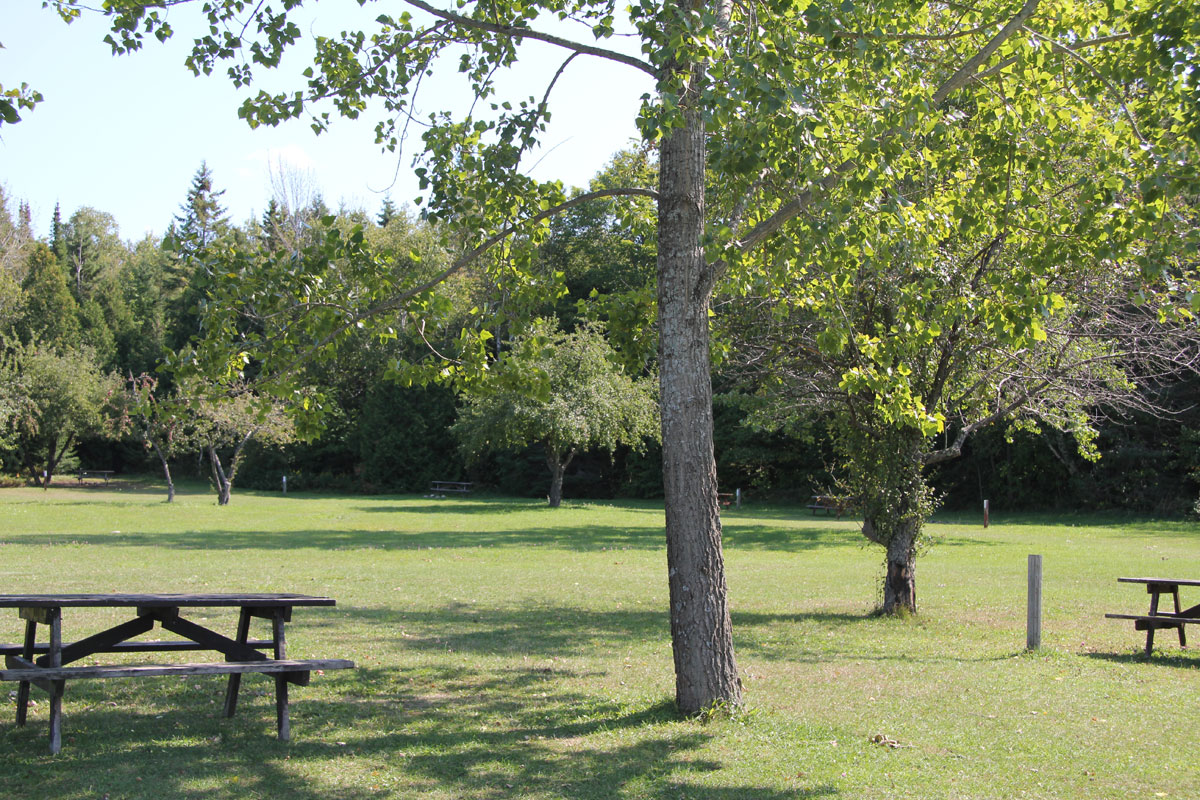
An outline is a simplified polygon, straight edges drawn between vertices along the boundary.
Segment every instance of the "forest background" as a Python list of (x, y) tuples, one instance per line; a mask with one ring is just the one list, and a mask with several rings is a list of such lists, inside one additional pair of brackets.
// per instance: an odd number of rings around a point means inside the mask
[[(126, 474), (158, 472), (160, 464), (135, 423), (99, 408), (127, 391), (137, 375), (170, 381), (158, 368), (166, 354), (182, 350), (198, 329), (212, 265), (196, 254), (214, 248), (300, 253), (334, 230), (348, 232), (360, 225), (370, 249), (409, 254), (396, 263), (396, 270), (429, 270), (448, 260), (432, 224), (385, 199), (379, 209), (329, 208), (310, 175), (280, 167), (271, 175), (274, 195), (262, 217), (233, 222), (225, 210), (219, 179), (201, 164), (164, 236), (124, 241), (117, 219), (99, 208), (56, 209), (49, 231), (34, 231), (28, 204), (0, 190), (0, 326), (8, 375), (0, 400), (11, 421), (0, 440), (0, 464), (6, 475), (33, 480), (55, 447), (63, 451), (58, 474), (82, 467)], [(456, 308), (439, 332), (400, 328), (394, 340), (357, 336), (333, 360), (308, 367), (303, 381), (331, 399), (324, 434), (310, 442), (286, 436), (249, 438), (240, 461), (236, 482), (241, 488), (279, 489), (286, 474), (289, 490), (425, 493), (431, 481), (462, 479), (509, 496), (546, 496), (548, 479), (541, 445), (502, 448), (471, 459), (451, 430), (464, 402), (448, 387), (405, 385), (392, 366), (444, 347), (479, 308), (502, 309), (506, 294), (479, 269), (460, 275), (446, 297)], [(992, 426), (969, 439), (962, 458), (937, 466), (931, 481), (947, 509), (979, 507), (986, 498), (994, 509), (1117, 509), (1164, 514), (1192, 512), (1200, 478), (1200, 412), (1188, 410), (1199, 386), (1183, 380), (1165, 391), (1177, 415), (1127, 413), (1109, 418), (1100, 428), (1098, 461), (1083, 458), (1070, 436), (1047, 428)], [(630, 198), (578, 206), (553, 220), (551, 234), (537, 249), (538, 272), (559, 276), (565, 293), (536, 311), (568, 332), (588, 320), (606, 325), (618, 361), (632, 374), (653, 372), (654, 235), (628, 225)], [(756, 401), (752, 387), (722, 353), (732, 345), (722, 337), (718, 297), (714, 357), (716, 458), (721, 491), (740, 489), (750, 498), (796, 502), (834, 490), (838, 480), (821, 412), (787, 432), (764, 430), (750, 423)], [(661, 497), (660, 449), (650, 441), (644, 447), (580, 453), (562, 480), (565, 498)], [(72, 355), (55, 366), (58, 396), (68, 384), (83, 408), (91, 391), (94, 415), (69, 423), (71, 438), (49, 437), (56, 422), (34, 420), (30, 406), (39, 404), (31, 360), (38, 351)], [(654, 185), (653, 152), (619, 152), (589, 186), (592, 191), (611, 185)], [(168, 456), (176, 477), (212, 475), (203, 442), (194, 439)], [(212, 444), (232, 450), (240, 438), (235, 433)], [(498, 345), (522, 332), (500, 330)]]

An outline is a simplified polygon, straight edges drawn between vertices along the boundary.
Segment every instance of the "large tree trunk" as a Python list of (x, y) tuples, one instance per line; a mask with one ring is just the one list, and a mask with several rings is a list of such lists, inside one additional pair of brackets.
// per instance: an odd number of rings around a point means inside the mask
[(676, 702), (681, 713), (694, 714), (718, 704), (738, 705), (741, 701), (741, 686), (735, 662), (724, 569), (713, 444), (708, 314), (713, 280), (703, 252), (705, 149), (703, 122), (695, 112), (687, 112), (684, 126), (676, 128), (662, 141), (660, 152), (657, 288), (664, 481), (671, 626), (676, 677)]
[(934, 500), (924, 478), (919, 433), (895, 432), (892, 436), (863, 433), (859, 441), (863, 449), (857, 452), (857, 460), (851, 462), (852, 482), (863, 505), (864, 519), (862, 532), (869, 540), (886, 547), (886, 571), (884, 579), (882, 613), (917, 612), (915, 581), (915, 563), (924, 524), (933, 508)]
[(906, 520), (893, 535), (887, 546), (887, 563), (884, 587), (883, 611), (891, 615), (905, 611), (913, 613), (917, 612), (915, 581), (916, 546), (921, 527), (920, 523), (914, 520)]

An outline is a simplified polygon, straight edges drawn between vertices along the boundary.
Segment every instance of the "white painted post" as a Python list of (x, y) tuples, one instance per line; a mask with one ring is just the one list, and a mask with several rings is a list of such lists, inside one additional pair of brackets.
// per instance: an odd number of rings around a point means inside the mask
[(989, 526), (989, 500), (985, 499), (983, 502), (983, 527), (986, 528)]
[(1032, 650), (1039, 649), (1041, 644), (1042, 618), (1042, 556), (1030, 554), (1028, 558), (1027, 628), (1027, 649)]
[(742, 501), (742, 494), (740, 488), (735, 489), (736, 507), (740, 510)]
[(287, 480), (286, 475), (282, 475), (282, 492), (285, 496), (287, 492)]

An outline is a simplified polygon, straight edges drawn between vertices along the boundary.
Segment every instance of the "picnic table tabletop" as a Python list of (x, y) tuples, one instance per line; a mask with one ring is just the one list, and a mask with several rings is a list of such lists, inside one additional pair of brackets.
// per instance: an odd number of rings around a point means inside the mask
[(151, 608), (227, 606), (232, 607), (246, 607), (332, 606), (336, 604), (334, 598), (284, 593), (193, 593), (185, 594), (163, 593), (134, 594), (130, 593), (95, 594), (67, 593), (63, 594), (34, 594), (0, 595), (0, 607), (14, 608), (99, 607), (142, 607)]
[(1196, 579), (1153, 578), (1137, 577), (1120, 577), (1116, 580), (1120, 582), (1131, 583), (1154, 584), (1163, 584), (1179, 586), (1200, 586), (1200, 580)]

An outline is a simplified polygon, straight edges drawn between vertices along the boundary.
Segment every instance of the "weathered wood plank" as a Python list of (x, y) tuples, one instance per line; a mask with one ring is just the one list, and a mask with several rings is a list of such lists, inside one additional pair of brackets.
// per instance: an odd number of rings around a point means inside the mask
[(54, 619), (60, 618), (60, 609), (56, 606), (25, 606), (19, 608), (19, 617), (27, 621), (34, 622), (46, 625), (51, 625)]
[[(230, 674), (228, 681), (224, 709), (224, 717), (231, 718), (235, 715), (240, 685), (241, 674)], [(240, 610), (236, 641), (240, 645), (246, 645), (251, 618), (251, 611), (244, 607)]]
[(0, 670), (0, 680), (38, 682), (43, 683), (62, 680), (165, 676), (170, 675), (225, 675), (239, 673), (260, 673), (281, 674), (354, 668), (354, 662), (346, 659), (309, 659), (301, 660), (285, 659), (247, 662), (223, 662), (176, 664), (78, 666), (52, 668), (48, 667), (12, 668)]
[(262, 607), (311, 606), (335, 606), (334, 598), (282, 593), (219, 593), (185, 594), (152, 593), (148, 594), (44, 594), (0, 595), (0, 607), (33, 608), (77, 607), (184, 607), (203, 606), (226, 607), (255, 606)]
[[(147, 640), (143, 641), (125, 641), (116, 643), (96, 652), (112, 653), (193, 651), (207, 649), (190, 640)], [(22, 645), (5, 643), (0, 645), (0, 656), (23, 653)], [(268, 639), (255, 639), (246, 641), (247, 646), (258, 648), (270, 647), (274, 643)], [(49, 651), (48, 643), (35, 643), (30, 654), (43, 654)], [(76, 643), (70, 643), (63, 646), (64, 653)]]
[(1119, 577), (1117, 582), (1149, 584), (1160, 584), (1180, 586), (1200, 586), (1200, 580), (1194, 579), (1147, 578), (1141, 577)]
[(214, 650), (235, 661), (249, 661), (264, 660), (268, 658), (265, 654), (248, 646), (180, 617), (159, 620), (162, 627), (169, 631), (193, 640), (207, 649)]
[[(147, 618), (136, 618), (62, 647), (59, 666), (68, 664), (97, 652), (105, 652), (113, 645), (140, 634), (147, 632), (153, 628), (154, 620)], [(49, 652), (36, 659), (39, 666), (51, 666)]]
[[(11, 670), (26, 670), (37, 676), (24, 679), (14, 678), (14, 680), (21, 680), (21, 686), (25, 689), (24, 706), (27, 710), (29, 686), (33, 685), (49, 693), (53, 691), (53, 687), (50, 681), (42, 678), (38, 667), (32, 662), (20, 656), (8, 655), (5, 659), (6, 666)], [(20, 692), (18, 698), (18, 725), (25, 725), (25, 715), (21, 713), (22, 708)]]
[(1109, 618), (1162, 623), (1163, 626), (1173, 626), (1185, 624), (1200, 624), (1200, 617), (1178, 616), (1170, 614), (1145, 615), (1106, 613), (1104, 617)]

